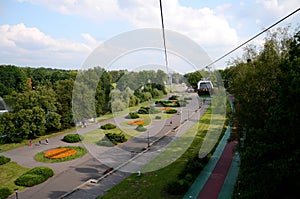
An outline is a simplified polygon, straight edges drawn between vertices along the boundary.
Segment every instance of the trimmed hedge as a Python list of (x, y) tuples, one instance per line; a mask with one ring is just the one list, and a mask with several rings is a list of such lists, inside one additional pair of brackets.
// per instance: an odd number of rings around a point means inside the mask
[(138, 114), (154, 114), (162, 112), (161, 111), (153, 107), (142, 107), (138, 110)]
[(156, 117), (155, 115), (155, 119), (161, 119), (162, 117), (157, 115)]
[(49, 178), (53, 176), (54, 174), (53, 170), (47, 167), (40, 166), (42, 167), (36, 167), (28, 171), (23, 174), (18, 178), (15, 180), (15, 184), (19, 186), (22, 186), (31, 187), (35, 185), (39, 184), (45, 181)]
[(81, 135), (77, 134), (67, 134), (69, 135), (65, 135), (63, 139), (63, 141), (70, 143), (74, 143), (79, 142), (83, 140), (83, 137)]
[(168, 109), (170, 110), (166, 110), (165, 113), (168, 114), (173, 114), (177, 113), (177, 110), (175, 109)]
[(130, 112), (128, 116), (125, 118), (131, 119), (135, 119), (139, 118), (139, 115), (138, 114), (134, 112)]
[(10, 162), (11, 159), (9, 158), (4, 156), (0, 156), (0, 165), (6, 164), (6, 163)]
[(109, 123), (106, 124), (101, 126), (100, 128), (104, 130), (106, 130), (115, 129), (116, 127), (116, 125)]
[(179, 96), (175, 95), (171, 95), (173, 96), (169, 97), (169, 100), (179, 100)]
[(115, 144), (126, 142), (127, 140), (124, 134), (120, 133), (119, 134), (113, 133), (109, 133), (105, 134), (108, 139), (114, 144), (117, 145)]
[(140, 131), (138, 132), (143, 132), (147, 130), (144, 126), (143, 128), (143, 125), (138, 125), (135, 130)]
[(9, 197), (12, 193), (12, 191), (8, 188), (4, 187), (6, 188), (0, 188), (0, 199), (4, 199), (8, 198), (8, 195)]

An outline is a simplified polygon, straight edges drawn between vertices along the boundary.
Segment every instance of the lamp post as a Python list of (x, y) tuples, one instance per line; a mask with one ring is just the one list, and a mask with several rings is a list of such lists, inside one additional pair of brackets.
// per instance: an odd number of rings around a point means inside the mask
[(14, 190), (16, 195), (16, 199), (18, 199), (18, 188), (15, 188)]
[(148, 149), (150, 147), (150, 143), (149, 130), (147, 132), (147, 137), (148, 145)]

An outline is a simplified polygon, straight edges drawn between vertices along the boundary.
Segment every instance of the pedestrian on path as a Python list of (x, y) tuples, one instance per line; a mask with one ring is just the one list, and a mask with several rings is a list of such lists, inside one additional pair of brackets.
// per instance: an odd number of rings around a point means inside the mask
[(47, 137), (45, 141), (47, 145), (49, 142)]
[(30, 148), (32, 145), (32, 140), (30, 139), (29, 144)]

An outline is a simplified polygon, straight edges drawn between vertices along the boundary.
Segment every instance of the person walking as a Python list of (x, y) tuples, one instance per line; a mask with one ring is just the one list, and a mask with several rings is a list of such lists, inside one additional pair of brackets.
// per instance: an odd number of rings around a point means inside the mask
[(47, 145), (49, 142), (47, 137), (45, 141)]

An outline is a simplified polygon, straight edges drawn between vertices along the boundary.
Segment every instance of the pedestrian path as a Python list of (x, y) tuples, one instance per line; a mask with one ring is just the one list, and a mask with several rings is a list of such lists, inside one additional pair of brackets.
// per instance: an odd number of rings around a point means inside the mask
[[(207, 199), (224, 199), (231, 198), (234, 188), (238, 173), (240, 160), (238, 152), (234, 153), (234, 149), (237, 145), (237, 141), (227, 142), (231, 132), (231, 128), (229, 125), (226, 130), (213, 155), (208, 163), (196, 179), (193, 184), (183, 198), (190, 199), (190, 198)], [(234, 111), (233, 100), (235, 99), (230, 95), (229, 100), (232, 111)]]
[(230, 130), (231, 130), (230, 126), (228, 126), (224, 134), (217, 147), (206, 166), (204, 167), (202, 171), (196, 179), (192, 185), (183, 198), (188, 199), (193, 198), (197, 198), (199, 194), (202, 190), (206, 184), (214, 169), (219, 161), (220, 158), (227, 144), (227, 141), (230, 135)]

